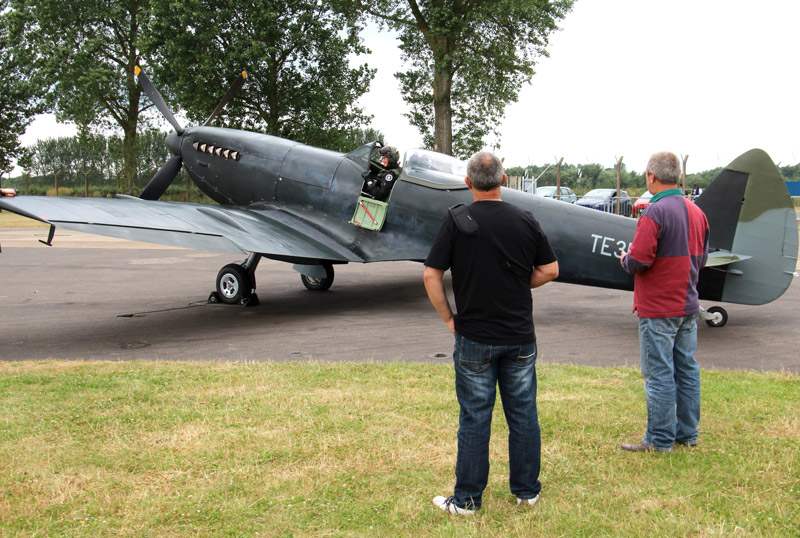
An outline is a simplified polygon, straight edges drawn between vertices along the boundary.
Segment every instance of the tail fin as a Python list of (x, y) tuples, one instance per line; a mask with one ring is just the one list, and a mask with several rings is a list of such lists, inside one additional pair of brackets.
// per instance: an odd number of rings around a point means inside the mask
[(790, 285), (796, 269), (798, 249), (798, 223), (792, 200), (778, 168), (764, 151), (754, 148), (734, 160), (719, 174), (696, 201), (708, 218), (710, 229), (709, 250), (720, 259), (730, 255), (731, 263), (714, 266), (711, 262), (701, 273), (698, 288), (701, 299), (755, 305), (768, 303), (780, 297)]

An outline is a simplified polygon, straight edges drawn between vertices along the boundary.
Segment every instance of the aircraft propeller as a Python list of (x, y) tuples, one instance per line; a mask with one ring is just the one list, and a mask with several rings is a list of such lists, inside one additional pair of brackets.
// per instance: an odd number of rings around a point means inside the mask
[[(168, 135), (166, 142), (173, 155), (153, 176), (143, 190), (139, 197), (146, 200), (157, 200), (167, 189), (177, 176), (182, 166), (182, 159), (180, 153), (180, 138), (185, 132), (162, 97), (149, 78), (140, 67), (135, 66), (135, 75), (139, 81), (145, 93), (162, 114), (175, 129), (175, 133)], [(244, 83), (247, 74), (244, 70), (228, 90), (212, 113), (201, 126), (207, 126), (223, 109), (228, 102)]]

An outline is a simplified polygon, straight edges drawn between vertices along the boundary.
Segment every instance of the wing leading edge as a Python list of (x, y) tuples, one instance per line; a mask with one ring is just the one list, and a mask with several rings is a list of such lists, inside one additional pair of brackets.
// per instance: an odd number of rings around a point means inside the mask
[(35, 197), (20, 196), (0, 199), (0, 208), (65, 229), (170, 246), (231, 253), (254, 252), (279, 259), (294, 260), (325, 260), (347, 262), (360, 262), (365, 261), (346, 247), (295, 215), (276, 206), (264, 206), (257, 209), (223, 207), (211, 205), (153, 201), (124, 196), (118, 199)]

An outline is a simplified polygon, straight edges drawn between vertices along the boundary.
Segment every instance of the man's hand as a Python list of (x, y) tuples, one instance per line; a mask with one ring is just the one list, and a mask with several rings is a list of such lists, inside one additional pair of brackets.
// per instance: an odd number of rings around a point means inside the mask
[(454, 320), (453, 313), (446, 295), (443, 283), (443, 279), (444, 271), (426, 266), (424, 271), (423, 278), (426, 291), (430, 301), (442, 319), (447, 325), (451, 333), (455, 335)]

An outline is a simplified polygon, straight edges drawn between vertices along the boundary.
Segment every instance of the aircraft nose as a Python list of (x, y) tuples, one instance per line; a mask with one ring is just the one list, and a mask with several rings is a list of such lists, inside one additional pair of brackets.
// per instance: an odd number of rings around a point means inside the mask
[(175, 130), (167, 135), (165, 141), (166, 145), (173, 155), (180, 156), (181, 137)]

